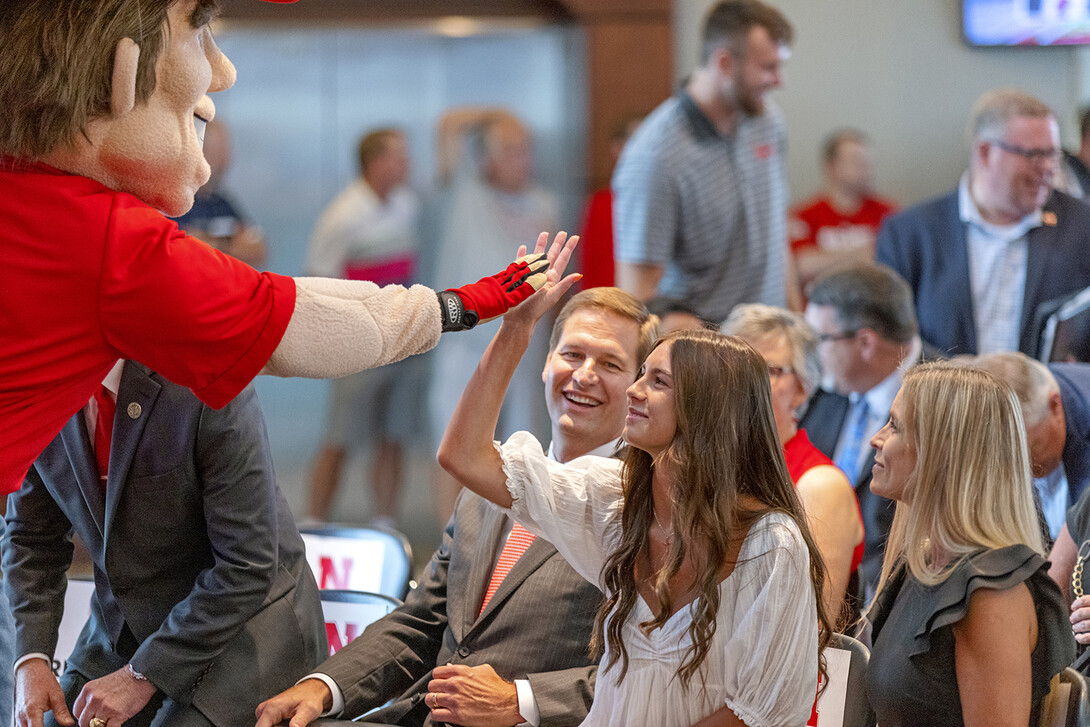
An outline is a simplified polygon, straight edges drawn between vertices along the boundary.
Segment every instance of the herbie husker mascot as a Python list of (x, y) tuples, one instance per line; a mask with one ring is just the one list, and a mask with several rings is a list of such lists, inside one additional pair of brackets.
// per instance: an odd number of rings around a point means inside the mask
[[(163, 215), (179, 216), (191, 207), (195, 191), (210, 175), (200, 147), (203, 128), (215, 111), (208, 93), (231, 87), (235, 69), (218, 48), (208, 26), (215, 0), (5, 0), (0, 3), (0, 261), (0, 494), (18, 489), (31, 462), (92, 394), (119, 357), (134, 360), (191, 389), (213, 408), (225, 405), (259, 373), (327, 379), (378, 366), (433, 348), (442, 331), (458, 331), (503, 313), (544, 285), (549, 262), (566, 263), (575, 242), (558, 235), (546, 255), (521, 259), (499, 274), (440, 294), (422, 286), (380, 288), (370, 282), (288, 277), (258, 272), (181, 231)], [(544, 234), (538, 241), (537, 253), (547, 246)]]
[[(558, 234), (546, 255), (520, 259), (504, 271), (473, 284), (438, 293), (422, 286), (381, 288), (369, 282), (287, 277), (256, 270), (183, 233), (165, 216), (185, 213), (210, 172), (200, 149), (203, 126), (215, 113), (209, 94), (232, 86), (236, 70), (216, 45), (208, 24), (216, 8), (216, 0), (0, 0), (0, 201), (0, 495), (17, 490), (34, 459), (92, 395), (119, 358), (132, 359), (193, 390), (200, 399), (214, 407), (224, 406), (258, 374), (334, 378), (432, 349), (442, 331), (459, 331), (504, 312), (559, 275), (569, 259), (575, 241)], [(0, 597), (0, 694), (10, 701), (11, 630), (7, 600)], [(535, 252), (543, 253), (548, 239), (541, 236)], [(11, 702), (4, 701), (0, 717), (4, 722)]]

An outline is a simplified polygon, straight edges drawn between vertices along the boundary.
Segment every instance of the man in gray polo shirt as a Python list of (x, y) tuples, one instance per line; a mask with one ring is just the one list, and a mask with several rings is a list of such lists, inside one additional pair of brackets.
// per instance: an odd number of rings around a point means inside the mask
[(757, 0), (724, 0), (712, 8), (705, 22), (701, 63), (683, 89), (652, 112), (628, 142), (612, 178), (618, 285), (644, 300), (658, 294), (684, 299), (710, 321), (723, 321), (735, 303), (760, 302), (783, 307), (787, 303), (786, 176), (784, 165), (786, 131), (780, 110), (765, 100), (765, 93), (781, 85), (781, 65), (792, 37), (792, 27), (777, 10)]

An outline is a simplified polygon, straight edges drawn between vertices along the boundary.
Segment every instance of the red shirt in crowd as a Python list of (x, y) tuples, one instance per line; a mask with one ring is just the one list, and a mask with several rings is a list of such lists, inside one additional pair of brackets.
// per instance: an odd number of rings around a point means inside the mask
[(580, 252), (582, 256), (581, 271), (583, 277), (580, 284), (584, 289), (603, 286), (613, 286), (615, 278), (615, 267), (612, 206), (613, 198), (612, 192), (608, 187), (594, 193), (588, 202), (583, 228), (580, 238)]
[[(804, 429), (798, 429), (795, 435), (784, 446), (785, 458), (790, 478), (796, 485), (801, 477), (812, 468), (821, 465), (835, 466), (831, 459), (826, 456), (811, 443)], [(863, 558), (864, 544), (862, 540), (854, 549), (850, 571), (854, 574)], [(858, 501), (853, 491), (859, 522), (863, 523)]]
[(853, 214), (845, 215), (834, 208), (826, 197), (817, 197), (802, 207), (793, 210), (789, 224), (792, 252), (808, 248), (817, 248), (821, 250), (841, 250), (868, 247), (872, 250), (882, 220), (897, 208), (891, 202), (878, 198), (865, 198), (860, 208)]
[(118, 358), (134, 359), (187, 387), (212, 407), (223, 407), (257, 375), (278, 345), (295, 307), (295, 284), (292, 278), (260, 272), (182, 233), (174, 222), (129, 194), (116, 192), (93, 180), (5, 157), (0, 163), (0, 393), (0, 494), (18, 490), (30, 465), (74, 413), (83, 407)]

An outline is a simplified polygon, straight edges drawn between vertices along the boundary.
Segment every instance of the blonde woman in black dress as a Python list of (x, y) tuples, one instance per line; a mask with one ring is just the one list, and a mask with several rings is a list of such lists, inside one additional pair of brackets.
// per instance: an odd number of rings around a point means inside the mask
[(1050, 577), (1032, 500), (1029, 461), (1019, 404), (1008, 385), (987, 371), (950, 364), (929, 364), (910, 369), (892, 406), (888, 424), (870, 441), (876, 452), (871, 490), (898, 502), (876, 596), (867, 615), (872, 631), (872, 654), (867, 673), (868, 694), (882, 727), (916, 726), (1023, 727), (1034, 722), (1050, 679), (1074, 658), (1074, 645), (1061, 592)]

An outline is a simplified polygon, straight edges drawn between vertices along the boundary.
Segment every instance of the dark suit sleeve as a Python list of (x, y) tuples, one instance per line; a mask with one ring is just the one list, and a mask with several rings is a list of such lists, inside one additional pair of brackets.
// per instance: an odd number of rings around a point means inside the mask
[(588, 713), (593, 699), (597, 671), (599, 667), (595, 666), (579, 667), (564, 670), (526, 675), (538, 707), (540, 719), (539, 727), (569, 727), (581, 723)]
[(71, 524), (42, 481), (36, 469), (32, 466), (21, 488), (8, 499), (2, 561), (4, 584), (11, 603), (16, 624), (16, 658), (28, 653), (39, 652), (53, 656), (56, 647), (67, 584), (66, 572), (71, 563), (73, 548), (70, 537)]
[(361, 635), (323, 663), (315, 670), (331, 677), (339, 686), (345, 701), (344, 717), (360, 715), (400, 695), (434, 668), (447, 628), (447, 578), (455, 520), (452, 516), (445, 530), (441, 547), (432, 557), (420, 583), (408, 596), (403, 605), (365, 629)]
[(189, 595), (174, 606), (160, 628), (142, 643), (130, 663), (170, 697), (186, 704), (197, 682), (243, 625), (262, 607), (277, 572), (277, 532), (276, 487), (264, 423), (253, 387), (249, 387), (222, 410), (202, 407), (194, 454), (208, 536), (213, 549), (214, 565), (199, 574)]

